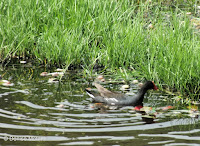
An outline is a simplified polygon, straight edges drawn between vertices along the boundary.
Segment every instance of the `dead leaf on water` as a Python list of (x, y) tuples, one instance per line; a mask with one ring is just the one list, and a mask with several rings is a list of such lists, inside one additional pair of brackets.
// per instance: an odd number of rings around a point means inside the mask
[(55, 83), (60, 82), (55, 78), (49, 78), (48, 83)]
[(138, 84), (140, 82), (137, 80), (133, 80), (132, 83), (134, 84)]
[(191, 101), (191, 103), (195, 105), (199, 105), (200, 103), (200, 102), (196, 101)]
[(5, 80), (0, 80), (0, 85), (7, 86), (14, 86), (14, 83), (9, 82), (11, 81)]
[(131, 87), (128, 85), (121, 85), (123, 86), (119, 89), (123, 90), (127, 90)]
[(187, 12), (186, 15), (191, 15), (192, 13), (191, 12)]
[(195, 110), (193, 111), (198, 110), (198, 106), (194, 105), (191, 105), (186, 107), (190, 110)]
[(26, 64), (26, 61), (20, 61), (21, 64)]
[(160, 108), (164, 111), (166, 111), (170, 109), (173, 109), (175, 107), (171, 106), (168, 106)]
[(63, 69), (57, 68), (56, 71), (59, 72), (63, 72), (65, 70)]
[(60, 104), (55, 107), (61, 108), (64, 108), (64, 104)]
[(63, 76), (65, 74), (62, 72), (54, 72), (49, 74), (51, 74), (51, 75), (55, 77), (59, 76)]
[(153, 29), (154, 28), (153, 24), (149, 24), (147, 28), (149, 29)]
[(50, 75), (46, 72), (42, 72), (41, 74), (40, 72), (40, 76), (46, 76)]

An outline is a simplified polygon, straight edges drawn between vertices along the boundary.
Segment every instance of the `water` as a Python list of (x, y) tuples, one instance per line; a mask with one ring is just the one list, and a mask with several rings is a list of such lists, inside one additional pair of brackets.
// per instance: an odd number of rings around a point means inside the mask
[[(145, 109), (146, 113), (137, 112), (131, 107), (121, 107), (123, 108), (109, 107), (112, 109), (106, 109), (106, 107), (99, 105), (94, 105), (89, 97), (83, 90), (88, 87), (92, 87), (92, 80), (87, 80), (73, 72), (67, 72), (63, 77), (61, 82), (57, 82), (49, 83), (49, 77), (41, 77), (40, 75), (45, 69), (29, 67), (11, 67), (0, 72), (4, 79), (9, 79), (15, 85), (10, 87), (0, 86), (0, 144), (5, 145), (91, 145), (135, 145), (139, 146), (148, 145), (164, 145), (168, 146), (175, 145), (186, 145), (193, 146), (200, 145), (200, 120), (198, 116), (199, 111), (193, 112), (185, 107), (175, 104), (165, 98), (171, 98), (173, 97), (159, 92), (152, 91), (148, 93), (144, 101), (144, 106), (154, 108), (151, 110)], [(122, 84), (105, 84), (104, 86), (113, 90), (119, 90)], [(160, 110), (158, 108), (167, 106), (174, 106), (174, 109), (166, 111)], [(137, 93), (137, 85), (131, 85), (131, 89), (130, 93)]]

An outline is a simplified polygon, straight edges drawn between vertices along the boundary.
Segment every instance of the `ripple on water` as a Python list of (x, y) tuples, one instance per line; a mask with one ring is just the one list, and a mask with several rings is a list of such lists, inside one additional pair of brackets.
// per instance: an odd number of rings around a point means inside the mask
[[(60, 83), (60, 90), (61, 90), (63, 86), (63, 91), (59, 91), (60, 95), (57, 95), (58, 91), (56, 90), (54, 85), (47, 84), (45, 82), (40, 82), (31, 89), (32, 94), (25, 90), (15, 90), (9, 91), (9, 88), (6, 88), (4, 93), (0, 93), (0, 100), (4, 98), (7, 104), (4, 105), (0, 110), (0, 129), (5, 131), (0, 133), (0, 139), (4, 139), (5, 137), (30, 136), (36, 137), (33, 141), (57, 142), (58, 145), (95, 145), (97, 141), (101, 144), (109, 145), (110, 144), (115, 145), (136, 144), (142, 141), (146, 145), (189, 145), (194, 145), (200, 142), (200, 129), (191, 128), (190, 130), (180, 131), (178, 127), (182, 126), (193, 125), (199, 122), (199, 118), (177, 117), (182, 113), (188, 113), (188, 110), (173, 110), (165, 113), (160, 111), (156, 113), (155, 119), (147, 116), (146, 118), (151, 118), (149, 124), (143, 119), (145, 115), (141, 115), (144, 113), (138, 113), (131, 107), (113, 108), (109, 110), (105, 109), (102, 112), (102, 109), (94, 107), (90, 99), (80, 91), (86, 87), (81, 87), (81, 89), (77, 89), (78, 84), (74, 85), (69, 84), (67, 85)], [(162, 106), (166, 104), (162, 99), (166, 98), (166, 94), (164, 97), (158, 93), (146, 94), (152, 98), (148, 100), (146, 97), (144, 105), (153, 106)], [(129, 90), (135, 93), (137, 91), (133, 85), (134, 89)], [(39, 94), (33, 96), (35, 92), (42, 92)], [(177, 115), (172, 118), (167, 118), (172, 115)], [(18, 93), (25, 96), (20, 98)], [(45, 84), (43, 88), (40, 88), (41, 84)], [(52, 95), (56, 95), (59, 97), (52, 97)], [(26, 86), (33, 86), (30, 83)], [(76, 91), (71, 91), (74, 87)], [(20, 132), (17, 134), (13, 131)], [(191, 134), (197, 135), (193, 137)], [(195, 141), (190, 143), (187, 141)], [(14, 98), (11, 98), (11, 93)], [(25, 142), (22, 144), (29, 144)]]

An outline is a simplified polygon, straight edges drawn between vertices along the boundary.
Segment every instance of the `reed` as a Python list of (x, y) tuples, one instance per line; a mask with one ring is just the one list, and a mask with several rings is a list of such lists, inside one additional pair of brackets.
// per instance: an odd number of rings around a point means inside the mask
[(0, 4), (0, 56), (1, 62), (7, 61), (11, 58), (17, 56), (25, 58), (31, 56), (42, 63), (62, 65), (69, 66), (69, 65), (80, 66), (92, 73), (93, 67), (97, 64), (102, 65), (114, 72), (120, 68), (127, 70), (133, 68), (145, 78), (154, 80), (158, 83), (165, 83), (170, 86), (191, 94), (191, 96), (199, 94), (200, 68), (199, 61), (200, 47), (199, 36), (195, 32), (186, 13), (188, 10), (194, 13), (198, 10), (193, 7), (198, 1), (188, 1), (186, 8), (180, 9), (181, 0), (176, 3), (165, 4), (161, 1), (149, 2), (145, 1), (113, 0), (108, 1), (94, 0), (72, 0), (64, 1), (50, 0), (46, 1), (42, 0), (34, 0), (30, 1), (26, 0), (2, 0)]

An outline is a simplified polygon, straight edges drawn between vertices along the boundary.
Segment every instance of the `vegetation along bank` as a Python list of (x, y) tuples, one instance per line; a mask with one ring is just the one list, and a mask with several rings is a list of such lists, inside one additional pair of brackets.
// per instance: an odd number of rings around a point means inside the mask
[(122, 0), (112, 0), (108, 1), (94, 0), (82, 0), (78, 1), (74, 0), (60, 1), (51, 0), (47, 1), (41, 0), (21, 0), (17, 1), (13, 0), (1, 0), (0, 5), (0, 60), (2, 64), (6, 64), (17, 58), (20, 60), (31, 59), (37, 60), (39, 64), (63, 66), (67, 67), (72, 66), (80, 67), (86, 70), (91, 70), (96, 66), (103, 66), (104, 69), (110, 69), (111, 72), (118, 72), (120, 67), (127, 72), (131, 72), (133, 76), (139, 76), (143, 78), (154, 80), (156, 83), (165, 84), (172, 88), (175, 88), (191, 97), (198, 97), (200, 88), (199, 86), (200, 76), (200, 58), (199, 25), (200, 4), (195, 0), (190, 1), (182, 0), (175, 1), (149, 0), (138, 1)]

